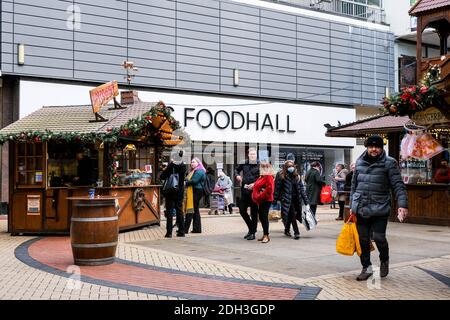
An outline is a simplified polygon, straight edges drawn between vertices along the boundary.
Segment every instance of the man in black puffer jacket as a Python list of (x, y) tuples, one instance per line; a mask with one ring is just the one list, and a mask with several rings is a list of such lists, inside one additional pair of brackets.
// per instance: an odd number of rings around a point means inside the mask
[[(238, 165), (235, 171), (236, 180), (241, 184), (241, 196), (239, 208), (240, 213), (248, 228), (248, 233), (243, 238), (249, 240), (254, 240), (257, 229), (258, 217), (258, 207), (256, 203), (254, 203), (251, 196), (254, 184), (259, 177), (260, 173), (259, 166), (259, 162), (257, 159), (257, 152), (255, 148), (249, 148), (248, 153), (249, 160), (248, 160), (243, 164)], [(251, 210), (251, 218), (247, 212), (249, 206)]]
[(388, 273), (389, 259), (389, 249), (386, 237), (386, 229), (388, 220), (391, 210), (391, 189), (397, 198), (399, 219), (401, 222), (408, 213), (408, 202), (406, 188), (402, 180), (398, 165), (395, 159), (386, 155), (383, 149), (383, 139), (379, 136), (371, 136), (366, 141), (365, 145), (367, 149), (357, 160), (354, 174), (353, 174), (350, 198), (351, 214), (357, 214), (357, 227), (359, 235), (362, 252), (360, 259), (363, 267), (361, 274), (357, 278), (358, 281), (367, 280), (373, 273), (370, 258), (370, 249), (371, 233), (380, 253), (380, 277), (386, 277)]

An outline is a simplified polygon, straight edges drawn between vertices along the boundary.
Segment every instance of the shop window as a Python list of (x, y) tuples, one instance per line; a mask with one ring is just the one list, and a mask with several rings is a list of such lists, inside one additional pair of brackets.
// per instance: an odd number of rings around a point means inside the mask
[(18, 186), (37, 187), (42, 187), (43, 185), (44, 157), (43, 156), (43, 143), (35, 143), (21, 142), (16, 145), (16, 182)]
[(146, 186), (151, 184), (154, 176), (156, 158), (155, 147), (150, 146), (144, 147), (135, 146), (134, 144), (127, 144), (124, 149), (119, 152), (118, 157), (118, 165), (117, 172), (119, 175), (119, 185), (128, 186)]

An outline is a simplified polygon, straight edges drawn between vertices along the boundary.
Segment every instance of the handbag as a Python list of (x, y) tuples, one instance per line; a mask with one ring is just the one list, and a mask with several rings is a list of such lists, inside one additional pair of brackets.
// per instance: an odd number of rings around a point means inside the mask
[(331, 186), (327, 185), (322, 187), (320, 197), (320, 202), (323, 203), (330, 203), (333, 201), (332, 194)]
[(178, 174), (173, 171), (173, 172), (166, 181), (165, 181), (163, 186), (161, 192), (164, 196), (167, 196), (178, 192), (179, 190), (179, 178)]

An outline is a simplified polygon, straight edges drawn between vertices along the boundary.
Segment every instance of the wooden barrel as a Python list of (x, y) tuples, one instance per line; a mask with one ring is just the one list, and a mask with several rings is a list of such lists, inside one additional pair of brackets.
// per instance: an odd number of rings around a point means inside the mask
[(118, 216), (116, 212), (114, 199), (102, 200), (95, 199), (91, 200), (78, 200), (74, 202), (70, 232), (72, 249), (75, 265), (102, 265), (114, 263), (118, 239), (118, 233), (119, 229), (118, 222)]

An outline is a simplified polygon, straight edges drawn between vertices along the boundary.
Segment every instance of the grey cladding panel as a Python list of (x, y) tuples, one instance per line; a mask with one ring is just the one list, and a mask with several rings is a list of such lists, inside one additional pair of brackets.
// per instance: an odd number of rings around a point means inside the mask
[(220, 4), (221, 12), (225, 12), (228, 11), (246, 15), (249, 16), (258, 16), (260, 11), (260, 9), (255, 7), (239, 5), (240, 4), (235, 4), (230, 2), (220, 1)]
[[(174, 8), (175, 6), (175, 2), (169, 1), (157, 1), (157, 3), (153, 2), (150, 6), (147, 1), (143, 0), (141, 4), (134, 3), (130, 1), (128, 5), (129, 11), (129, 15), (134, 14), (132, 13), (137, 13), (150, 16), (156, 16), (168, 18), (175, 18), (175, 12)], [(163, 2), (171, 3), (173, 8), (162, 8), (154, 5), (159, 5)]]
[[(109, 36), (101, 36), (89, 33), (81, 32), (82, 31), (77, 31), (74, 33), (75, 41), (80, 42), (85, 42), (95, 44), (99, 44), (111, 46), (122, 46), (126, 45), (126, 39), (117, 37)], [(72, 37), (73, 33), (71, 33)]]
[[(236, 68), (240, 70), (240, 77), (244, 77), (247, 72), (248, 72), (250, 76), (249, 77), (254, 79), (259, 77), (260, 76), (259, 71), (260, 71), (259, 58), (252, 64), (253, 63), (242, 62), (238, 60), (233, 61), (229, 60), (221, 60), (221, 66), (225, 71), (225, 69), (229, 69), (231, 70)], [(245, 73), (241, 72), (245, 70)]]
[[(156, 1), (151, 1), (151, 8), (158, 7), (156, 8), (167, 9), (173, 11), (175, 10), (176, 2), (172, 0), (160, 0)], [(129, 6), (134, 5), (140, 5), (140, 7), (144, 6), (146, 7), (150, 7), (149, 1), (147, 0), (127, 0), (129, 5)]]
[(175, 17), (167, 17), (153, 16), (151, 15), (138, 13), (130, 12), (128, 15), (128, 20), (130, 21), (134, 21), (143, 23), (147, 23), (148, 22), (154, 25), (160, 25), (175, 28)]
[(248, 55), (243, 55), (238, 53), (234, 53), (222, 52), (221, 55), (221, 60), (236, 61), (251, 63), (258, 63), (259, 59), (259, 57), (252, 56)]
[(217, 24), (216, 26), (193, 22), (184, 21), (178, 20), (177, 23), (177, 27), (180, 28), (185, 29), (198, 31), (202, 32), (215, 34), (219, 34), (219, 27)]
[(220, 89), (220, 85), (218, 84), (199, 82), (192, 81), (188, 78), (187, 81), (183, 80), (177, 80), (176, 83), (177, 88), (182, 89), (188, 89), (204, 91), (216, 92)]
[(221, 19), (225, 20), (231, 20), (249, 23), (252, 24), (258, 25), (260, 20), (259, 16), (251, 16), (240, 13), (230, 12), (221, 10)]
[(164, 35), (175, 36), (175, 28), (164, 26), (138, 22), (133, 21), (129, 21), (128, 26), (130, 30), (134, 30), (144, 32), (155, 33)]
[(218, 41), (209, 41), (192, 39), (188, 38), (184, 38), (178, 37), (177, 41), (177, 45), (179, 46), (192, 47), (201, 49), (214, 50), (218, 51), (220, 49), (218, 39), (215, 39)]
[(295, 87), (292, 91), (285, 91), (276, 89), (272, 90), (272, 88), (268, 87), (270, 88), (262, 88), (261, 90), (261, 94), (262, 96), (273, 97), (277, 97), (295, 99), (296, 97)]
[(223, 35), (241, 37), (239, 38), (255, 39), (259, 39), (259, 33), (254, 32), (246, 31), (241, 30), (238, 32), (234, 29), (223, 27), (220, 28), (220, 33)]
[(38, 37), (26, 35), (22, 35), (18, 34), (20, 35), (15, 35), (14, 39), (15, 43), (24, 43), (28, 45), (32, 45), (53, 48), (57, 48), (69, 50), (72, 50), (73, 46), (73, 42), (69, 40), (54, 39), (50, 38)]
[[(212, 16), (214, 17), (218, 15), (219, 9), (219, 1), (196, 1), (195, 4), (189, 3), (185, 3), (178, 0), (177, 3), (177, 11), (180, 12), (188, 12), (197, 13), (201, 15)], [(204, 2), (205, 3), (200, 3), (200, 2)]]
[(291, 38), (295, 40), (297, 36), (297, 33), (295, 29), (284, 29), (280, 30), (275, 27), (271, 26), (266, 26), (262, 25), (261, 28), (261, 32), (264, 36), (264, 34), (270, 35), (274, 35), (281, 38), (285, 38), (287, 39)]
[(299, 34), (299, 38), (302, 38), (302, 35), (305, 34), (309, 34), (315, 36), (317, 36), (315, 35), (326, 37), (328, 40), (329, 38), (330, 32), (329, 28), (317, 28), (310, 26), (297, 25), (297, 30)]
[(279, 59), (273, 58), (261, 57), (261, 63), (262, 65), (275, 66), (291, 69), (295, 69), (296, 67), (296, 61), (281, 60)]
[(177, 16), (178, 21), (184, 21), (193, 22), (218, 26), (219, 25), (219, 21), (218, 12), (216, 17), (201, 15), (200, 15), (196, 13), (185, 12), (181, 11), (182, 12), (177, 12), (176, 18)]
[(250, 56), (248, 55), (254, 56), (259, 58), (260, 54), (260, 50), (255, 48), (243, 47), (232, 45), (230, 45), (222, 44), (221, 47), (222, 54), (224, 52), (233, 53), (237, 53), (246, 56)]
[(255, 32), (259, 32), (259, 25), (245, 22), (237, 21), (233, 20), (221, 19), (221, 26), (229, 28), (236, 29), (238, 29), (234, 31), (238, 34), (239, 30), (243, 30)]
[(175, 50), (175, 45), (165, 44), (157, 42), (141, 41), (133, 40), (129, 40), (128, 43), (130, 52), (134, 50), (150, 50), (156, 53), (157, 52), (161, 54), (161, 60), (165, 60), (166, 59), (168, 55), (173, 56), (174, 56)]
[(188, 47), (178, 46), (177, 49), (177, 55), (188, 55), (201, 57), (208, 58), (212, 58), (219, 59), (219, 51), (201, 49)]
[(298, 16), (297, 18), (298, 28), (299, 32), (303, 26), (307, 26), (310, 28), (320, 28), (329, 29), (330, 23), (330, 22), (323, 20), (314, 19), (302, 16)]
[[(296, 84), (296, 75), (280, 75), (282, 74), (277, 75), (272, 73), (266, 73), (264, 72), (268, 72), (263, 68), (261, 75), (261, 81), (272, 82), (288, 84)], [(295, 90), (295, 89), (296, 88), (292, 89)]]
[(254, 34), (257, 36), (256, 40), (245, 39), (232, 36), (227, 36), (221, 35), (220, 40), (223, 46), (224, 45), (235, 45), (239, 47), (251, 47), (259, 50), (259, 34)]
[(203, 65), (220, 67), (219, 66), (219, 61), (218, 59), (214, 59), (201, 57), (190, 56), (182, 55), (177, 55), (177, 62), (179, 63), (183, 63), (199, 65), (203, 66)]
[[(262, 9), (261, 12), (261, 17), (271, 19), (266, 21), (271, 21), (269, 25), (271, 26), (276, 22), (272, 20), (278, 20), (276, 23), (289, 23), (289, 25), (288, 29), (293, 28), (295, 29), (295, 26), (297, 22), (297, 18), (295, 15), (287, 14), (275, 11), (271, 11)], [(280, 28), (284, 28), (282, 24), (280, 24)], [(264, 25), (263, 21), (262, 22)]]
[(129, 41), (132, 39), (137, 40), (148, 42), (153, 42), (169, 44), (175, 44), (175, 37), (173, 36), (159, 34), (146, 32), (137, 31), (133, 30), (128, 30), (128, 35), (130, 40)]

